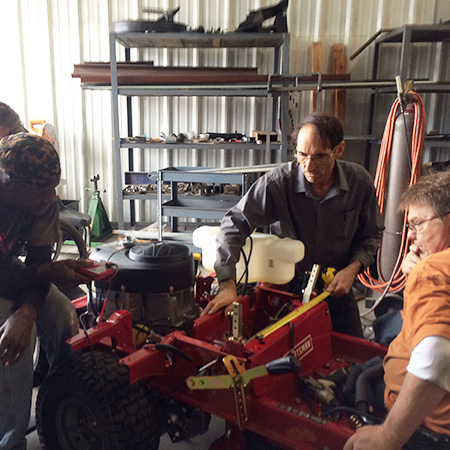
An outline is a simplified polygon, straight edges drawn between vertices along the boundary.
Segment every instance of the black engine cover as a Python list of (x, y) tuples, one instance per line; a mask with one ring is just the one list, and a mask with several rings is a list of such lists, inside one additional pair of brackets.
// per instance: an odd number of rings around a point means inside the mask
[[(90, 255), (90, 260), (110, 262), (117, 264), (119, 270), (116, 276), (112, 279), (111, 290), (119, 291), (125, 288), (125, 292), (154, 293), (161, 293), (184, 290), (193, 286), (195, 281), (195, 266), (192, 254), (187, 246), (180, 244), (159, 242), (148, 244), (136, 244), (124, 247), (120, 244), (106, 244), (96, 248)], [(100, 287), (110, 283), (99, 280), (95, 284)]]

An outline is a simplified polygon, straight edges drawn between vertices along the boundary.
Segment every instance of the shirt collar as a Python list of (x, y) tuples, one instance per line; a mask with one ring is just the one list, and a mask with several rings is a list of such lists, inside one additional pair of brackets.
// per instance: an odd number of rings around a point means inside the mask
[(348, 191), (350, 190), (347, 177), (343, 168), (343, 166), (339, 160), (336, 160), (335, 165), (337, 169), (337, 172), (339, 189), (344, 191)]
[(306, 193), (306, 180), (302, 170), (298, 161), (293, 161), (293, 166), (297, 172), (297, 175), (295, 179), (294, 188), (294, 192), (297, 193)]
[[(343, 168), (339, 160), (336, 160), (335, 165), (336, 169), (337, 179), (330, 189), (330, 190), (337, 187), (342, 191), (349, 191), (349, 186), (348, 181)], [(310, 190), (307, 189), (307, 182), (299, 163), (295, 160), (294, 163), (297, 171), (297, 175), (294, 188), (294, 192), (299, 193), (306, 193)]]

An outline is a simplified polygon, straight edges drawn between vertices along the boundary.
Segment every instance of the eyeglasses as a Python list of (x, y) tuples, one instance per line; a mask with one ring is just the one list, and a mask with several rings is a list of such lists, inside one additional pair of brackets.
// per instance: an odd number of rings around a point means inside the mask
[(335, 146), (330, 153), (320, 153), (312, 155), (302, 152), (297, 152), (296, 155), (300, 163), (305, 163), (309, 160), (315, 163), (316, 164), (323, 164), (330, 159), (331, 155), (335, 152), (336, 148)]
[(424, 220), (416, 223), (412, 223), (408, 221), (406, 224), (406, 227), (412, 231), (416, 232), (422, 228), (422, 225), (430, 221), (444, 217), (445, 216), (434, 216), (434, 217), (427, 219)]

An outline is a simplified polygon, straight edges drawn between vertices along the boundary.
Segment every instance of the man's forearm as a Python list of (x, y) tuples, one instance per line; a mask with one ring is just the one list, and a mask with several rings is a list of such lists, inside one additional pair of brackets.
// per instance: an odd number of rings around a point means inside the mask
[(344, 450), (371, 450), (375, 449), (400, 450), (409, 439), (417, 428), (422, 424), (425, 419), (438, 404), (447, 392), (431, 382), (422, 380), (408, 373), (405, 379), (398, 397), (394, 405), (388, 415), (385, 421), (382, 425), (361, 427), (347, 442), (344, 447)]
[(390, 441), (394, 442), (400, 447), (405, 444), (417, 428), (422, 424), (425, 419), (439, 403), (447, 392), (435, 384), (431, 382), (420, 379), (409, 373), (407, 373), (397, 400), (388, 415), (383, 425), (384, 431)]
[(357, 261), (353, 261), (345, 268), (354, 275), (354, 278), (357, 278), (356, 277), (363, 267), (363, 265), (360, 261), (356, 260)]
[(226, 289), (231, 291), (235, 291), (233, 292), (236, 293), (236, 283), (234, 279), (228, 279), (220, 282), (219, 285), (220, 291), (222, 291)]

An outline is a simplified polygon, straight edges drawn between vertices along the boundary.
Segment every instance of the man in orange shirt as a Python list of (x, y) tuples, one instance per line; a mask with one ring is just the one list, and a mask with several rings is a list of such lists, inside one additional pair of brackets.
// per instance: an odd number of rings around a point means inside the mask
[(450, 171), (422, 178), (403, 195), (400, 207), (408, 211), (408, 237), (411, 241), (409, 260), (410, 271), (404, 294), (403, 324), (401, 332), (391, 343), (384, 363), (386, 388), (385, 401), (389, 413), (384, 423), (378, 426), (366, 426), (357, 431), (347, 442), (343, 450), (386, 449), (400, 449), (421, 425), (441, 435), (442, 448), (450, 448)]

